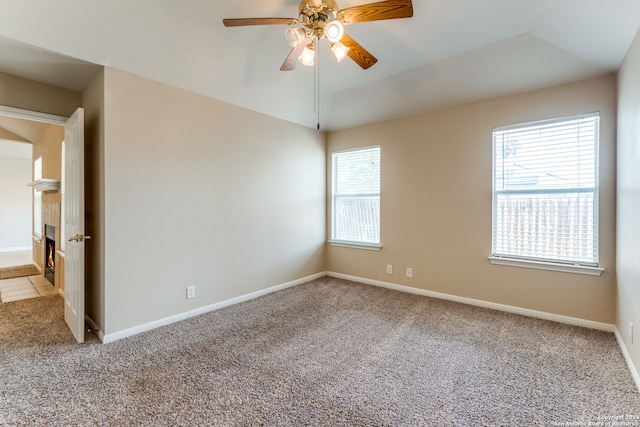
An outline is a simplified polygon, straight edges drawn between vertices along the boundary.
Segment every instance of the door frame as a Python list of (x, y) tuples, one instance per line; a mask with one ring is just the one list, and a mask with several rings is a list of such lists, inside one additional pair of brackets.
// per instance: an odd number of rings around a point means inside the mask
[[(6, 106), (0, 104), (0, 116), (10, 117), (24, 120), (64, 126), (69, 117), (61, 116), (27, 110)], [(33, 222), (33, 212), (32, 214), (32, 224)], [(33, 158), (32, 160), (32, 166), (33, 164)]]
[[(64, 126), (69, 117), (55, 115), (23, 109), (2, 105), (0, 103), (0, 116), (9, 117), (29, 121), (38, 122), (56, 125)], [(33, 211), (32, 213), (31, 223), (33, 224)], [(31, 162), (33, 164), (33, 158)]]
[[(69, 117), (62, 116), (28, 110), (2, 105), (0, 103), (0, 116), (3, 116), (32, 121), (63, 126), (64, 127)], [(62, 217), (60, 221), (64, 220)]]
[(34, 121), (60, 125), (64, 125), (68, 119), (68, 117), (61, 116), (38, 112), (0, 105), (0, 116), (4, 116)]

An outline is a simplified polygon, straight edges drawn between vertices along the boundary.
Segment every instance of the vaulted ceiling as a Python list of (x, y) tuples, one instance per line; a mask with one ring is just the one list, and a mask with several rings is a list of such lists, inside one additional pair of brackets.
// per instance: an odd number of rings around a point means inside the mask
[(46, 123), (39, 122), (0, 115), (0, 139), (10, 140), (20, 142), (33, 143), (48, 126)]
[[(278, 70), (291, 49), (284, 40), (284, 26), (223, 27), (222, 18), (263, 17), (298, 17), (298, 0), (135, 0), (60, 0), (44, 2), (3, 0), (0, 18), (0, 71), (79, 90), (95, 70), (95, 64), (117, 68), (311, 128), (319, 121), (323, 130), (341, 129), (452, 106), (476, 100), (539, 88), (609, 73), (618, 68), (640, 24), (640, 0), (415, 0), (413, 18), (360, 23), (345, 27), (348, 34), (378, 58), (378, 63), (365, 71), (347, 58), (338, 64), (325, 44), (321, 46), (318, 67), (299, 66), (289, 73)], [(362, 4), (367, 0), (336, 0), (341, 9)], [(319, 90), (313, 93), (317, 77)]]

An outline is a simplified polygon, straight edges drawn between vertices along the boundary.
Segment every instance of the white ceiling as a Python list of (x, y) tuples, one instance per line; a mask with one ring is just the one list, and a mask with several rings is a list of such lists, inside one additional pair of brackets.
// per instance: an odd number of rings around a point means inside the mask
[[(347, 33), (380, 60), (366, 72), (347, 58), (338, 64), (323, 44), (319, 68), (319, 111), (322, 130), (334, 130), (405, 116), (473, 101), (596, 76), (617, 70), (640, 24), (640, 0), (415, 0), (413, 18), (354, 24), (346, 28)], [(222, 18), (263, 17), (297, 17), (298, 0), (77, 0), (36, 1), (2, 0), (0, 19), (0, 71), (80, 90), (99, 64), (124, 70), (308, 127), (317, 126), (314, 96), (314, 69), (300, 66), (293, 72), (278, 71), (290, 49), (284, 38), (284, 26), (223, 27)], [(362, 4), (367, 0), (337, 0), (341, 9)]]

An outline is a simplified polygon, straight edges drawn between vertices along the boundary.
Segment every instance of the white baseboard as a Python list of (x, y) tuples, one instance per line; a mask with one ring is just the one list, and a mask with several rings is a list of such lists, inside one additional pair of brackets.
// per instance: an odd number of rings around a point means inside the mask
[(100, 340), (100, 341), (104, 342), (104, 333), (99, 327), (89, 316), (85, 315), (85, 320), (86, 322), (97, 335)]
[(632, 359), (627, 349), (619, 330), (618, 330), (616, 326), (614, 331), (617, 341), (630, 371), (635, 383), (638, 390), (640, 393), (640, 375), (634, 364)]
[(547, 320), (604, 331), (611, 332), (615, 332), (615, 326), (610, 324), (545, 312), (480, 300), (448, 294), (426, 290), (380, 281), (337, 273), (331, 272), (327, 272), (328, 276), (365, 284), (421, 295), (434, 298), (456, 302), (486, 308)]
[(326, 276), (326, 272), (322, 272), (313, 275), (251, 293), (195, 309), (190, 311), (171, 316), (131, 328), (123, 330), (118, 332), (106, 334), (98, 332), (98, 334), (104, 344), (112, 342), (144, 332), (160, 327), (213, 311), (263, 296), (278, 291), (317, 279)]
[[(86, 321), (97, 334), (102, 343), (109, 343), (150, 330), (226, 307), (257, 298), (278, 291), (312, 281), (325, 276), (333, 277), (351, 281), (430, 297), (445, 300), (527, 316), (556, 322), (614, 333), (637, 388), (640, 393), (640, 375), (635, 367), (618, 330), (615, 325), (518, 307), (426, 290), (385, 282), (332, 272), (323, 272), (241, 296), (203, 307), (111, 334), (105, 334), (92, 319), (86, 316)], [(64, 297), (63, 290), (58, 291)]]

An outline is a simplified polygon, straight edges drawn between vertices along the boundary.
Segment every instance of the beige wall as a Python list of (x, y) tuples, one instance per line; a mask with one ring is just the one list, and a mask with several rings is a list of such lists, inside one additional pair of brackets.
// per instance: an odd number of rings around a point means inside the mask
[[(33, 157), (34, 161), (38, 157), (42, 157), (43, 174), (43, 178), (47, 178), (61, 180), (61, 144), (64, 138), (64, 126), (54, 124), (48, 126), (33, 144)], [(60, 191), (48, 191), (43, 194), (43, 203), (60, 203)]]
[[(618, 131), (618, 170), (617, 183), (618, 187), (617, 224), (617, 280), (618, 284), (617, 299), (618, 312), (616, 322), (627, 349), (635, 366), (636, 372), (640, 371), (640, 31), (629, 50), (619, 72)], [(634, 323), (634, 339), (632, 344), (628, 334), (629, 323)]]
[(79, 92), (50, 85), (18, 77), (3, 73), (0, 73), (0, 105), (32, 111), (39, 112), (66, 117), (70, 116), (80, 104), (81, 97)]
[[(60, 125), (52, 125), (48, 126), (38, 138), (34, 141), (32, 154), (34, 160), (39, 157), (42, 157), (42, 178), (61, 180), (61, 144), (64, 137), (64, 127)], [(60, 190), (56, 191), (47, 191), (43, 193), (42, 201), (43, 205), (43, 226), (49, 224), (56, 227), (56, 241), (60, 243)], [(39, 242), (33, 242), (33, 258), (43, 272), (45, 263), (45, 241), (44, 238)], [(56, 265), (58, 265), (58, 257), (55, 258)], [(61, 283), (57, 283), (57, 288), (61, 287)], [(44, 237), (44, 229), (42, 232)]]
[[(454, 108), (328, 134), (328, 159), (334, 150), (373, 145), (381, 145), (381, 239), (383, 247), (380, 252), (330, 246), (327, 250), (327, 271), (414, 287), (432, 291), (612, 324), (615, 317), (615, 161), (616, 81), (614, 75), (603, 77), (521, 94), (478, 102)], [(607, 271), (600, 277), (491, 265), (487, 259), (491, 250), (492, 175), (492, 129), (496, 127), (589, 112), (599, 111), (601, 116), (600, 151), (600, 263)], [(413, 279), (405, 278), (405, 267), (413, 267)], [(386, 264), (394, 265), (393, 275), (386, 275)]]
[[(324, 271), (325, 211), (325, 145), (322, 133), (116, 70), (107, 68), (105, 72), (104, 175), (105, 334), (110, 334)], [(196, 285), (196, 299), (186, 300), (186, 285)]]
[(85, 234), (92, 236), (91, 240), (85, 242), (85, 311), (87, 316), (104, 332), (105, 322), (104, 307), (105, 303), (104, 268), (105, 261), (104, 256), (104, 127), (104, 69), (101, 69), (91, 80), (82, 93), (82, 104), (85, 114)]
[(18, 248), (24, 249), (32, 246), (32, 223), (31, 219), (32, 203), (31, 189), (25, 185), (31, 181), (32, 171), (31, 149), (30, 144), (0, 141), (0, 147), (19, 146), (19, 150), (16, 154), (0, 153), (0, 252), (14, 250)]

